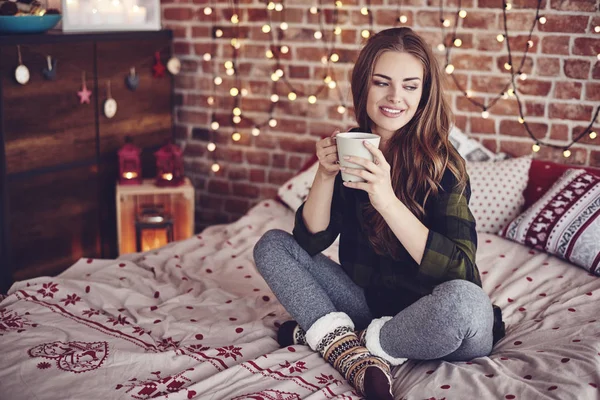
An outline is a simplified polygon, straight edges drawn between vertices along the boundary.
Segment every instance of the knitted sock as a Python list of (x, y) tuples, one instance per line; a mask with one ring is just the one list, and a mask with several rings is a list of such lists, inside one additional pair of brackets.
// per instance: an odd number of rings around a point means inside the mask
[(306, 345), (306, 333), (299, 325), (295, 320), (291, 320), (283, 323), (279, 328), (277, 338), (278, 343), (282, 347), (286, 347), (292, 345)]
[(360, 345), (358, 337), (353, 331), (354, 327), (349, 317), (343, 313), (335, 312), (326, 315), (315, 322), (307, 332), (306, 339), (311, 348), (317, 351), (356, 389), (368, 399), (377, 399), (394, 400), (391, 391), (391, 375), (390, 368), (386, 361), (371, 354), (367, 348)]

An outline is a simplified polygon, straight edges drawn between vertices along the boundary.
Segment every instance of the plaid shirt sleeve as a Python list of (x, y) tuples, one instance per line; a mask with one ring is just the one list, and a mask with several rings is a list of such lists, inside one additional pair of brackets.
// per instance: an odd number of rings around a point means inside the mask
[(342, 204), (342, 200), (340, 195), (341, 179), (339, 173), (336, 177), (330, 215), (330, 221), (328, 227), (324, 230), (313, 234), (307, 228), (303, 218), (304, 203), (300, 206), (295, 215), (295, 224), (292, 234), (301, 247), (311, 256), (313, 256), (328, 248), (335, 240), (340, 233), (342, 214), (341, 210)]
[(463, 193), (456, 187), (456, 178), (447, 170), (442, 181), (442, 189), (429, 209), (429, 231), (425, 249), (419, 269), (419, 274), (423, 279), (428, 281), (443, 282), (455, 279), (464, 279), (482, 286), (476, 263), (477, 235), (475, 227), (475, 220), (468, 206), (471, 193), (470, 185), (468, 181)]

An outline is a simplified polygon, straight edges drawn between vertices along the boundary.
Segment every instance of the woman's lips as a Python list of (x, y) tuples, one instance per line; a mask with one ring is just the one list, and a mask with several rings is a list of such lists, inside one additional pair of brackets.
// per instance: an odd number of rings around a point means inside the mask
[(406, 110), (402, 110), (389, 107), (379, 107), (380, 112), (385, 116), (389, 118), (396, 118), (402, 116)]

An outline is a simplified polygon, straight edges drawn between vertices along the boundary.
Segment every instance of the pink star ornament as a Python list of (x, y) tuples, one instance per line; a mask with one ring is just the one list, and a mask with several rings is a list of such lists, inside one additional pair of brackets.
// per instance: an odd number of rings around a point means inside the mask
[(85, 103), (90, 104), (90, 97), (92, 93), (91, 91), (87, 89), (85, 83), (84, 83), (81, 90), (77, 92), (78, 97), (79, 95), (80, 100), (80, 104), (84, 104)]

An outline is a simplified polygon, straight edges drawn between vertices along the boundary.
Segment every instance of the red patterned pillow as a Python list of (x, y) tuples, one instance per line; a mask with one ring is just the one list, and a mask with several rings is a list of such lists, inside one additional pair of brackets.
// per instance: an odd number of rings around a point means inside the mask
[(600, 276), (600, 177), (580, 169), (568, 169), (544, 195), (528, 209), (508, 224), (501, 234), (504, 237), (560, 257), (580, 266), (595, 274)]
[(491, 162), (467, 162), (466, 166), (470, 181), (472, 194), (469, 205), (472, 213), (476, 220), (476, 228), (478, 232), (497, 234), (514, 218), (521, 212), (524, 201), (523, 192), (527, 185), (529, 168), (531, 163), (531, 157), (527, 156), (507, 160)]
[(529, 172), (529, 179), (528, 184), (524, 192), (525, 203), (523, 207), (527, 209), (543, 196), (552, 185), (566, 170), (574, 168), (581, 168), (593, 174), (600, 176), (600, 169), (589, 167), (578, 167), (571, 165), (560, 164), (552, 162), (533, 159), (531, 165)]

